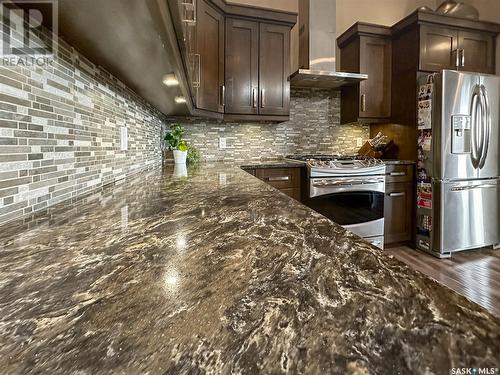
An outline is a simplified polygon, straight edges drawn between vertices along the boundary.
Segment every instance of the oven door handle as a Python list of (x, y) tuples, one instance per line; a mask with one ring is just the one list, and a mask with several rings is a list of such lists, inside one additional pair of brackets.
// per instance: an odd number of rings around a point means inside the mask
[(319, 185), (311, 182), (309, 194), (310, 198), (328, 195), (339, 193), (362, 192), (375, 192), (385, 194), (385, 183), (382, 181), (375, 183), (352, 184), (324, 185)]
[(364, 185), (370, 185), (380, 183), (384, 183), (384, 179), (374, 179), (370, 180), (350, 180), (330, 181), (326, 180), (314, 181), (313, 184), (314, 187), (329, 187), (327, 186), (344, 187)]

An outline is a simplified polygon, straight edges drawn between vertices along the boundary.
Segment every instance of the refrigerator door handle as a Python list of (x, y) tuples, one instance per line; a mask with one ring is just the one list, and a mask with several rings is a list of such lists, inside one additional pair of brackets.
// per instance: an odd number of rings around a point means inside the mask
[(482, 84), (480, 88), (481, 90), (481, 100), (482, 104), (481, 107), (483, 112), (482, 115), (482, 127), (483, 131), (482, 138), (482, 151), (479, 163), (479, 168), (481, 169), (484, 167), (488, 153), (491, 129), (491, 116), (489, 104), (488, 95), (485, 87)]
[(454, 192), (467, 191), (476, 189), (493, 188), (498, 188), (498, 185), (496, 184), (482, 184), (478, 185), (458, 186), (451, 187), (450, 190), (450, 191)]
[(472, 94), (470, 111), (471, 115), (471, 143), (472, 141), (471, 149), (471, 159), (473, 166), (477, 169), (479, 164), (479, 160), (478, 139), (478, 119), (477, 112), (479, 100), (478, 87), (477, 85)]

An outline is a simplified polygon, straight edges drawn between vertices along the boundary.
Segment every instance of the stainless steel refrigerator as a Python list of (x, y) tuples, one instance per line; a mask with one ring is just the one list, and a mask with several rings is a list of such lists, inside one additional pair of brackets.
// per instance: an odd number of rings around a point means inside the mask
[(424, 76), (419, 79), (418, 110), (417, 215), (417, 231), (416, 244), (418, 248), (440, 257), (449, 257), (453, 252), (490, 246), (497, 246), (500, 242), (500, 140), (499, 136), (500, 88), (500, 76), (445, 70), (440, 73)]

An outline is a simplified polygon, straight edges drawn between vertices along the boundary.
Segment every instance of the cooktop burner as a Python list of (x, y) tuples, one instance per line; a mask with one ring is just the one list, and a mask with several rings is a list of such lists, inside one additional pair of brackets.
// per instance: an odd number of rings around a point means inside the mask
[(361, 160), (367, 158), (357, 155), (336, 155), (316, 154), (302, 154), (297, 155), (290, 155), (285, 157), (288, 159), (303, 161), (315, 160), (318, 161), (328, 161), (351, 160)]
[(382, 160), (355, 155), (351, 156), (339, 155), (291, 155), (286, 158), (293, 160), (306, 162), (308, 168), (310, 177), (317, 177), (329, 175), (356, 175), (381, 174), (385, 173), (385, 166)]

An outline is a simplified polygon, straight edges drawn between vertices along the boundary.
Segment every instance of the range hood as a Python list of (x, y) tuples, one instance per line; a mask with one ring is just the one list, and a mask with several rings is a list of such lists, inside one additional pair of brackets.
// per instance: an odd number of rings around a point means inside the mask
[(359, 82), (368, 78), (368, 74), (364, 74), (341, 72), (336, 72), (336, 63), (335, 59), (336, 49), (336, 33), (335, 29), (336, 11), (336, 0), (299, 0), (298, 33), (299, 33), (298, 44), (299, 69), (290, 76), (290, 85), (293, 87), (306, 87), (335, 89), (343, 86), (359, 84)]

